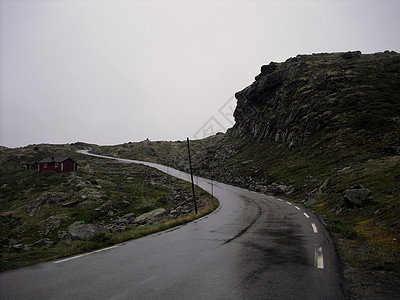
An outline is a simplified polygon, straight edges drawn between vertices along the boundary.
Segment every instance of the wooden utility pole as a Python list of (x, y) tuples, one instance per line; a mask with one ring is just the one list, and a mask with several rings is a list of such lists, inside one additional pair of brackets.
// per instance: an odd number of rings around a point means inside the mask
[(307, 178), (307, 193), (309, 197), (311, 194), (310, 178), (309, 166), (308, 159), (308, 154), (306, 151), (306, 162)]
[(189, 139), (187, 136), (187, 143), (189, 159), (190, 172), (191, 176), (192, 189), (193, 199), (195, 209), (195, 213), (197, 216), (197, 205), (195, 195), (194, 183), (193, 178), (193, 173), (191, 159), (190, 147), (189, 143)]
[(213, 180), (211, 177), (211, 193), (213, 199)]

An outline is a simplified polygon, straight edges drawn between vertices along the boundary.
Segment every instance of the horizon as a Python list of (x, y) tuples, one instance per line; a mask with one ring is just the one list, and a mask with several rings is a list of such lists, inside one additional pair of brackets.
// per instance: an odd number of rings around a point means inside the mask
[[(119, 143), (104, 143), (88, 142), (80, 140), (81, 141), (59, 142), (50, 142), (46, 141), (17, 146), (11, 146), (11, 147), (0, 144), (1, 147), (10, 148), (8, 149), (22, 148), (39, 145), (70, 145), (78, 143), (82, 143), (91, 145), (102, 146), (114, 146), (126, 144), (131, 143), (140, 143), (145, 141), (156, 142), (178, 142), (186, 140), (186, 138), (190, 138), (190, 140), (201, 140), (217, 134), (221, 133), (225, 134), (228, 130), (232, 128), (235, 123), (233, 116), (233, 111), (230, 117), (234, 120), (226, 122), (226, 114), (225, 116), (225, 121), (223, 117), (219, 116), (219, 120), (210, 123), (210, 119), (202, 126), (209, 124), (219, 126), (219, 129), (223, 129), (223, 131), (214, 131), (210, 134), (205, 136), (201, 136), (200, 138), (196, 138), (196, 134), (190, 137), (188, 136), (181, 139), (177, 139), (173, 140), (169, 139), (154, 139), (146, 138), (142, 140), (135, 140), (123, 141)], [(372, 55), (378, 53), (383, 53), (387, 51), (399, 53), (396, 51), (387, 49), (382, 51), (371, 53), (365, 53), (361, 52), (361, 54), (366, 55)], [(329, 52), (328, 54), (344, 53), (349, 52), (358, 51), (360, 50), (348, 50), (350, 51), (345, 51)], [(317, 54), (323, 54), (323, 51), (318, 53), (307, 53), (297, 54), (295, 57), (298, 55), (307, 55), (311, 56)], [(281, 63), (285, 62), (285, 60), (281, 61), (276, 61), (272, 60), (272, 62)], [(233, 125), (230, 127), (225, 127), (220, 123), (225, 123), (225, 126)], [(232, 102), (232, 96), (227, 102), (227, 103)]]
[(148, 139), (152, 141), (194, 139), (206, 137), (220, 131), (224, 132), (234, 124), (233, 113), (236, 103), (234, 94), (250, 85), (262, 66), (272, 62), (282, 62), (291, 57), (316, 53), (332, 53), (354, 51), (370, 54), (387, 50), (400, 52), (400, 2), (395, 0), (339, 1), (334, 0), (280, 1), (161, 1), (61, 0), (57, 1), (37, 0), (0, 0), (0, 144), (11, 149), (36, 144), (68, 144), (80, 141), (100, 145), (116, 145)]

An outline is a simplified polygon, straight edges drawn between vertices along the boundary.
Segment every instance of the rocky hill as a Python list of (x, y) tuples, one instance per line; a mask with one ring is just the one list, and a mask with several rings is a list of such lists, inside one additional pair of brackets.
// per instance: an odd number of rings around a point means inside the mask
[(294, 58), (290, 58), (284, 63), (272, 63), (261, 67), (261, 72), (255, 79), (254, 83), (235, 95), (238, 101), (234, 115), (236, 123), (232, 131), (237, 135), (249, 135), (258, 142), (269, 141), (288, 144), (289, 149), (299, 144), (312, 134), (324, 130), (328, 133), (333, 132), (344, 137), (349, 130), (375, 135), (390, 132), (399, 123), (400, 110), (398, 93), (400, 89), (400, 55), (394, 52), (389, 52), (365, 55), (357, 51), (344, 53), (304, 55), (299, 55)]
[[(194, 173), (269, 194), (279, 194), (303, 203), (320, 214), (327, 224), (327, 229), (334, 234), (344, 265), (345, 274), (351, 291), (349, 297), (366, 298), (375, 294), (390, 298), (394, 295), (400, 295), (398, 287), (400, 283), (400, 224), (398, 216), (400, 208), (400, 54), (390, 51), (366, 55), (357, 51), (341, 53), (300, 55), (280, 63), (272, 62), (262, 67), (252, 84), (236, 94), (237, 106), (234, 113), (235, 125), (225, 134), (220, 134), (201, 140), (191, 141)], [(155, 161), (188, 170), (186, 142), (145, 142), (129, 143), (112, 147), (99, 147), (96, 151), (111, 155)]]

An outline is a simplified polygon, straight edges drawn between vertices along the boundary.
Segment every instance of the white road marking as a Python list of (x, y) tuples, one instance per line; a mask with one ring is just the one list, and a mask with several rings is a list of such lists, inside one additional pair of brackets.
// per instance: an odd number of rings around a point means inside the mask
[(278, 198), (276, 199), (282, 202), (283, 200)]
[(300, 208), (296, 206), (294, 207), (298, 210), (300, 210)]
[(287, 204), (291, 205), (293, 204), (287, 201), (286, 202)]
[(157, 277), (154, 276), (150, 277), (147, 279), (143, 281), (138, 283), (138, 285), (142, 285), (145, 284), (150, 281), (156, 279), (156, 278)]
[(97, 253), (108, 250), (118, 247), (120, 245), (115, 245), (113, 246), (101, 249), (87, 253), (86, 253), (79, 255), (71, 257), (54, 262), (56, 264), (64, 262), (75, 259), (89, 255)]
[(315, 224), (313, 223), (311, 223), (311, 225), (313, 229), (314, 233), (318, 233), (318, 230)]
[(323, 269), (324, 268), (324, 264), (323, 257), (322, 247), (318, 246), (315, 246), (315, 267), (319, 269)]
[(307, 213), (303, 213), (306, 218), (310, 218), (308, 214)]

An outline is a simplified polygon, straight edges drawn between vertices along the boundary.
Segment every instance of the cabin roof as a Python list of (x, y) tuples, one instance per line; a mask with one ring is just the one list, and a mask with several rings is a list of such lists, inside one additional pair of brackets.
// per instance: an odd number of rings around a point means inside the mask
[[(65, 161), (71, 158), (65, 157), (58, 158), (56, 157), (49, 157), (47, 158), (43, 158), (42, 160), (38, 161), (39, 165), (41, 163), (60, 163)], [(72, 158), (71, 160), (73, 161)]]

